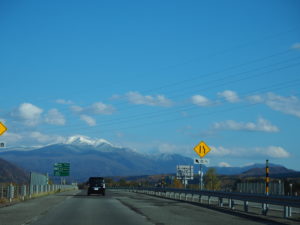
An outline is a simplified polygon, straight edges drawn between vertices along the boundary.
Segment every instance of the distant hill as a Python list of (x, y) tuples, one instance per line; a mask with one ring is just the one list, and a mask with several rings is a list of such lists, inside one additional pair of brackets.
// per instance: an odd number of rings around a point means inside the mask
[(12, 182), (13, 183), (22, 184), (29, 183), (29, 174), (22, 169), (21, 169), (9, 162), (0, 158), (0, 183), (8, 183)]
[[(300, 177), (300, 172), (295, 171), (290, 169), (288, 169), (282, 166), (270, 166), (269, 169), (269, 176), (274, 178), (287, 177)], [(265, 176), (266, 173), (265, 168), (253, 168), (244, 172), (239, 176), (244, 177), (252, 177)]]
[[(265, 164), (262, 164), (257, 163), (242, 167), (214, 167), (216, 170), (217, 174), (222, 175), (235, 175), (244, 174), (245, 172), (245, 176), (247, 176), (247, 172), (249, 175), (255, 175), (264, 174), (265, 172)], [(269, 166), (272, 173), (276, 174), (280, 173), (284, 173), (297, 172), (295, 171), (286, 169), (286, 168), (280, 165), (278, 165), (270, 163)], [(251, 171), (249, 173), (247, 171)]]

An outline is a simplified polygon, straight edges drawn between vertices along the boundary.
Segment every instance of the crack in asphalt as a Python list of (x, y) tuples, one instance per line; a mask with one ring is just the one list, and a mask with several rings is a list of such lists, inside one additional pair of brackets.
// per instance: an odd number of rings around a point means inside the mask
[(43, 211), (38, 215), (35, 216), (23, 223), (20, 225), (29, 225), (37, 221), (47, 214), (50, 211), (58, 207), (62, 204), (67, 200), (71, 198), (73, 196), (69, 196), (67, 197), (62, 201), (55, 205)]
[(130, 204), (125, 202), (118, 198), (116, 198), (119, 202), (131, 210), (140, 215), (146, 218), (147, 220), (148, 221), (154, 224), (155, 225), (166, 225), (163, 223), (157, 223), (151, 219), (151, 218), (146, 215), (139, 209)]

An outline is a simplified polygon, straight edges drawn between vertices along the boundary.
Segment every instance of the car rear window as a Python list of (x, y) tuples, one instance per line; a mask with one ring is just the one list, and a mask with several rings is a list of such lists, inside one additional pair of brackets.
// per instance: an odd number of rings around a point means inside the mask
[(104, 179), (102, 178), (90, 178), (89, 181), (90, 184), (103, 184), (104, 183)]

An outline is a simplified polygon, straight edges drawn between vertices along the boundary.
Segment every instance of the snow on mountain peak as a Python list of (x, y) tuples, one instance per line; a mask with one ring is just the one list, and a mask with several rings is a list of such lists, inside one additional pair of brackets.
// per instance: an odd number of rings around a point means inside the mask
[(95, 147), (103, 144), (107, 144), (112, 146), (113, 145), (109, 142), (103, 139), (93, 139), (89, 137), (80, 135), (76, 135), (68, 138), (67, 139), (64, 143), (66, 144), (81, 145), (91, 145)]

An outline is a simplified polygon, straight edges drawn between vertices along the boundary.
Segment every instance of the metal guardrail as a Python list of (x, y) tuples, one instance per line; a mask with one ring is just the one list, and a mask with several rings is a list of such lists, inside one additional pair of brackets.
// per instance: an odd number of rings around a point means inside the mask
[(228, 198), (228, 204), (229, 208), (233, 209), (235, 200), (244, 201), (244, 211), (248, 213), (249, 202), (258, 203), (262, 204), (262, 214), (266, 216), (270, 205), (275, 205), (283, 207), (283, 217), (287, 218), (292, 216), (292, 207), (300, 208), (300, 197), (296, 196), (269, 195), (231, 192), (199, 190), (186, 189), (166, 188), (137, 187), (122, 188), (120, 189), (126, 189), (135, 192), (144, 193), (169, 198), (174, 198), (175, 200), (178, 195), (181, 201), (182, 194), (187, 201), (187, 195), (192, 195), (192, 200), (194, 197), (194, 195), (198, 195), (199, 201), (202, 202), (202, 196), (207, 196), (209, 205), (211, 197), (214, 197), (218, 199), (218, 205), (223, 208), (223, 200)]
[(54, 193), (58, 191), (64, 191), (68, 190), (77, 189), (77, 185), (55, 185), (57, 184), (49, 185), (11, 185), (13, 184), (8, 185), (0, 184), (0, 203), (3, 202), (7, 201), (12, 202), (12, 201), (17, 199), (22, 200), (28, 199), (33, 197), (41, 195), (46, 194)]

